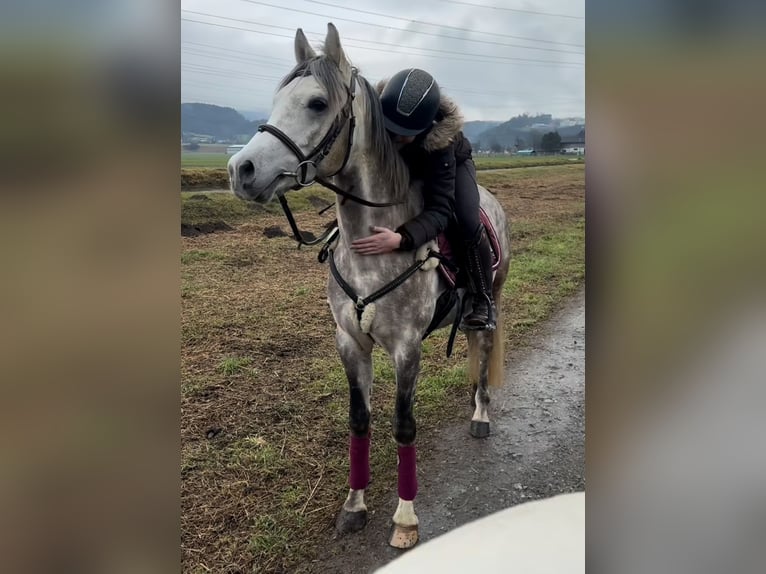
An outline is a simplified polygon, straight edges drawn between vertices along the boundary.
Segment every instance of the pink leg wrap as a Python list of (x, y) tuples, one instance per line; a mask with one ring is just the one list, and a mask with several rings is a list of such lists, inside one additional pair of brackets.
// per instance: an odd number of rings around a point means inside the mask
[(400, 498), (406, 501), (413, 501), (417, 493), (416, 460), (416, 449), (414, 445), (408, 446), (398, 446), (398, 494)]
[(356, 490), (365, 489), (368, 485), (370, 476), (369, 461), (370, 436), (361, 437), (357, 437), (351, 434), (349, 451), (350, 465), (349, 482), (350, 488)]

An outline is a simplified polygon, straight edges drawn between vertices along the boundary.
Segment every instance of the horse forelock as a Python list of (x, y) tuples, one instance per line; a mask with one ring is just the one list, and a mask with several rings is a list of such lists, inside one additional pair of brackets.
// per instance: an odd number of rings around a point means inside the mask
[(323, 87), (327, 94), (329, 111), (334, 114), (338, 113), (346, 102), (348, 88), (337, 66), (324, 56), (318, 56), (305, 62), (296, 65), (285, 77), (279, 85), (280, 90), (297, 78), (311, 76)]

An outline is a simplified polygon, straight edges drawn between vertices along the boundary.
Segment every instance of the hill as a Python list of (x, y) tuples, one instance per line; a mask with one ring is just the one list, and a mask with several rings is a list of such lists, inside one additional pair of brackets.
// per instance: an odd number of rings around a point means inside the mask
[(560, 120), (554, 119), (548, 114), (533, 116), (524, 114), (513, 118), (490, 129), (483, 131), (474, 143), (474, 149), (488, 150), (498, 146), (504, 149), (513, 149), (538, 148), (544, 132), (557, 131), (562, 138), (573, 138), (585, 130), (584, 123), (560, 127)]
[(269, 111), (260, 109), (256, 110), (238, 110), (240, 114), (244, 116), (247, 120), (263, 122), (263, 118), (267, 118), (269, 115)]
[[(538, 147), (543, 134), (555, 130), (565, 139), (576, 137), (585, 128), (584, 123), (571, 125), (573, 120), (561, 120), (553, 118), (549, 113), (532, 116), (524, 114), (504, 122), (496, 121), (469, 121), (464, 124), (463, 132), (471, 142), (474, 150), (488, 150), (492, 148), (511, 149), (520, 149)], [(181, 103), (181, 119), (182, 141), (187, 142), (196, 141), (204, 143), (247, 143), (255, 133), (258, 126), (267, 120), (255, 118), (255, 112), (243, 112), (253, 119), (249, 119), (242, 113), (232, 108), (202, 103)]]
[(501, 124), (501, 121), (469, 121), (464, 123), (463, 130), (464, 134), (471, 142), (478, 141), (482, 133)]
[(192, 141), (197, 136), (208, 136), (215, 140), (236, 143), (246, 143), (254, 134), (259, 124), (264, 123), (265, 120), (259, 120), (251, 121), (247, 119), (233, 108), (201, 103), (181, 103), (181, 128), (183, 141)]

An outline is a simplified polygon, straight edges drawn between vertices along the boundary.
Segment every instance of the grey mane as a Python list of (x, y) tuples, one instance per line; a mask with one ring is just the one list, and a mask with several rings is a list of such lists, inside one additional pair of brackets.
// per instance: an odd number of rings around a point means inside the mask
[[(370, 150), (381, 171), (380, 176), (383, 181), (390, 182), (392, 195), (394, 200), (406, 197), (410, 186), (409, 170), (400, 155), (386, 129), (382, 109), (377, 91), (365, 78), (358, 76), (358, 80), (364, 91), (367, 111), (366, 117), (368, 130), (370, 135)], [(298, 77), (313, 76), (327, 93), (329, 111), (336, 115), (347, 101), (347, 86), (337, 66), (324, 56), (318, 56), (295, 66), (280, 83), (279, 89), (283, 88)]]
[(376, 89), (364, 78), (360, 77), (361, 83), (364, 89), (366, 97), (369, 117), (370, 143), (370, 148), (380, 167), (384, 181), (391, 182), (393, 187), (394, 199), (399, 199), (406, 195), (409, 191), (410, 184), (409, 169), (396, 148), (385, 127), (384, 118), (381, 104)]

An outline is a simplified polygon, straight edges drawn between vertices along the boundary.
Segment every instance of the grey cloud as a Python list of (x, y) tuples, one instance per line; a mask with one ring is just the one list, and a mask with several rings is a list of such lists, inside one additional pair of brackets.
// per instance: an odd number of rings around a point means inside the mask
[[(242, 110), (269, 110), (277, 79), (288, 71), (293, 59), (292, 38), (297, 27), (302, 27), (313, 45), (320, 45), (329, 20), (339, 29), (347, 54), (369, 80), (389, 76), (404, 67), (419, 67), (429, 70), (449, 94), (459, 102), (468, 119), (505, 119), (523, 112), (546, 112), (561, 116), (584, 116), (584, 66), (560, 66), (527, 62), (513, 62), (491, 58), (497, 56), (559, 62), (584, 62), (583, 47), (524, 41), (503, 36), (493, 36), (390, 19), (297, 0), (289, 4), (292, 8), (324, 15), (316, 16), (261, 6), (237, 0), (183, 0), (181, 9), (258, 22), (271, 27), (224, 20), (182, 12), (182, 17), (268, 33), (256, 33), (182, 21), (182, 101), (200, 101), (229, 106)], [(373, 0), (326, 0), (332, 3), (404, 18), (505, 35), (543, 39), (564, 44), (584, 44), (584, 21), (481, 9), (434, 0), (377, 2)], [(557, 0), (534, 7), (547, 12), (584, 15), (584, 3)], [(573, 53), (524, 49), (468, 41), (472, 39), (569, 51)], [(390, 26), (401, 30), (372, 27), (342, 20), (338, 17)], [(506, 5), (503, 0), (470, 0), (476, 3)], [(455, 37), (448, 38), (417, 34), (416, 30)], [(461, 55), (420, 51), (415, 48), (456, 52)], [(359, 39), (396, 45), (363, 44)], [(529, 3), (519, 2), (518, 7), (530, 9)], [(281, 0), (263, 0), (277, 6)], [(191, 42), (218, 47), (194, 46)], [(482, 54), (487, 61), (479, 57), (466, 54)]]

